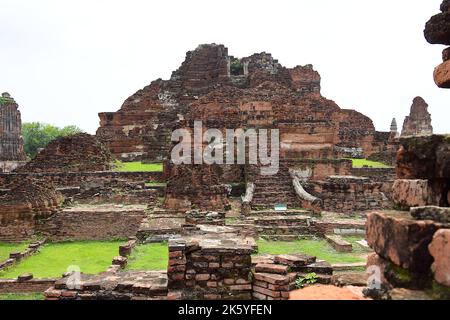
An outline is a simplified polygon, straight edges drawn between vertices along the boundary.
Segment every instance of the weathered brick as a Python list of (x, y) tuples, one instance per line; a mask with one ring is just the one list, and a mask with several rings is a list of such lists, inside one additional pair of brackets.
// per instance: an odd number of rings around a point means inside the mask
[(210, 274), (197, 274), (195, 277), (196, 280), (199, 281), (206, 281), (210, 279)]
[(288, 267), (283, 265), (269, 264), (257, 264), (255, 268), (255, 272), (268, 273), (280, 274), (284, 275), (288, 273)]
[(253, 291), (266, 295), (266, 296), (276, 298), (281, 296), (280, 292), (279, 291), (275, 291), (260, 287), (256, 286), (253, 286)]
[(230, 288), (230, 290), (235, 291), (245, 291), (252, 290), (252, 285), (250, 284), (247, 284), (243, 285), (232, 285), (228, 288)]
[(271, 284), (281, 285), (285, 284), (289, 284), (289, 277), (287, 276), (275, 274), (261, 273), (255, 273), (254, 276), (255, 279), (261, 281), (267, 282)]

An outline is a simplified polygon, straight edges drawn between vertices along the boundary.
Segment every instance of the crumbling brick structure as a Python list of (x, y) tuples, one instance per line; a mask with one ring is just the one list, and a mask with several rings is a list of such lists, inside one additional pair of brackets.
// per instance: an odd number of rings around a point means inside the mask
[(447, 278), (450, 274), (450, 266), (447, 259), (450, 251), (450, 211), (449, 207), (450, 189), (450, 141), (448, 136), (440, 135), (400, 138), (401, 147), (397, 157), (397, 179), (394, 183), (393, 190), (393, 198), (398, 208), (410, 211), (374, 212), (368, 214), (366, 229), (366, 236), (368, 244), (374, 249), (375, 254), (369, 258), (367, 266), (372, 275), (372, 286), (367, 289), (367, 294), (375, 298), (388, 299), (408, 299), (420, 292), (420, 299), (449, 299), (450, 285)]
[(376, 299), (409, 299), (420, 291), (421, 299), (450, 299), (450, 283), (448, 279), (450, 268), (447, 260), (450, 247), (450, 232), (448, 220), (444, 223), (442, 217), (448, 215), (448, 208), (441, 208), (437, 210), (440, 218), (431, 220), (426, 213), (432, 211), (436, 212), (436, 208), (424, 207), (419, 210), (425, 215), (415, 214), (416, 209), (411, 209), (411, 214), (407, 212), (373, 212), (368, 215), (366, 234), (368, 244), (374, 249), (375, 253), (369, 257), (367, 264), (368, 272), (373, 274), (369, 279), (372, 284), (365, 292)]
[(216, 210), (223, 211), (228, 206), (227, 193), (227, 189), (220, 182), (218, 178), (216, 165), (168, 165), (167, 169), (170, 173), (166, 188), (164, 208), (185, 211), (192, 209), (211, 210)]
[(342, 176), (331, 176), (323, 181), (314, 181), (310, 183), (311, 193), (321, 197), (323, 200), (323, 210), (328, 211), (351, 213), (355, 212), (362, 212), (375, 209), (386, 209), (391, 207), (392, 205), (388, 198), (389, 194), (383, 187), (383, 183), (373, 181), (369, 178), (364, 177)]
[(432, 135), (432, 136), (400, 138), (400, 148), (397, 157), (397, 179), (394, 183), (393, 190), (393, 194), (394, 200), (399, 207), (404, 208), (427, 205), (434, 205), (448, 207), (450, 203), (450, 139), (448, 135)]
[(252, 238), (242, 238), (232, 234), (213, 235), (194, 236), (175, 239), (169, 241), (169, 256), (168, 279), (169, 296), (173, 299), (203, 299), (210, 300), (239, 299), (250, 300), (252, 294), (251, 271), (251, 254), (256, 250), (256, 244)]
[(192, 110), (201, 111), (194, 114), (197, 120), (218, 119), (214, 126), (206, 126), (217, 128), (275, 127), (281, 129), (282, 152), (289, 153), (305, 150), (326, 150), (335, 146), (350, 148), (360, 148), (363, 156), (384, 150), (386, 141), (377, 141), (374, 136), (376, 132), (371, 119), (355, 111), (341, 109), (333, 102), (322, 97), (320, 93), (320, 76), (311, 65), (300, 66), (290, 69), (284, 67), (268, 53), (255, 54), (246, 58), (238, 59), (228, 55), (228, 50), (222, 45), (200, 45), (196, 50), (187, 53), (186, 58), (181, 67), (173, 73), (169, 81), (157, 80), (127, 99), (117, 113), (100, 113), (101, 123), (96, 135), (106, 143), (114, 156), (125, 160), (142, 159), (150, 161), (160, 161), (167, 158), (171, 146), (170, 133)]
[[(435, 15), (426, 23), (424, 33), (426, 40), (431, 44), (437, 44), (450, 45), (450, 4), (448, 0), (444, 0), (441, 5), (441, 13)], [(442, 54), (443, 63), (436, 67), (434, 71), (434, 80), (437, 86), (441, 88), (450, 88), (450, 48), (445, 48)]]
[[(219, 210), (226, 205), (226, 193), (221, 185), (225, 183), (250, 182), (256, 184), (254, 205), (261, 201), (261, 207), (271, 207), (276, 203), (285, 203), (292, 207), (302, 206), (290, 182), (289, 171), (291, 164), (299, 159), (308, 160), (303, 164), (319, 175), (325, 170), (331, 174), (350, 174), (345, 161), (333, 161), (337, 158), (354, 157), (364, 157), (382, 153), (392, 155), (397, 146), (390, 132), (382, 133), (376, 131), (371, 120), (357, 111), (342, 109), (332, 101), (325, 98), (320, 94), (320, 75), (311, 65), (299, 66), (291, 69), (284, 67), (268, 53), (264, 52), (240, 59), (228, 55), (228, 49), (221, 44), (200, 45), (197, 49), (186, 54), (186, 59), (167, 81), (157, 80), (127, 99), (121, 109), (115, 113), (100, 113), (101, 123), (96, 135), (108, 146), (113, 156), (126, 160), (140, 159), (151, 162), (169, 160), (173, 144), (170, 140), (172, 131), (181, 128), (193, 131), (195, 121), (202, 121), (203, 130), (217, 129), (224, 133), (226, 129), (279, 129), (281, 168), (277, 175), (271, 179), (256, 175), (250, 166), (236, 165), (203, 166), (199, 165), (168, 166), (166, 171), (168, 180), (165, 207), (171, 209), (179, 208), (189, 209), (193, 206), (205, 210)], [(263, 185), (277, 189), (275, 194)], [(270, 193), (273, 199), (263, 199)], [(194, 181), (202, 181), (201, 186)]]
[(56, 191), (52, 185), (45, 182), (33, 180), (23, 180), (15, 185), (10, 192), (0, 197), (0, 241), (17, 242), (28, 239), (35, 233), (38, 222), (50, 216), (59, 209), (63, 199), (60, 193)]
[(18, 105), (12, 97), (7, 93), (3, 93), (0, 99), (0, 172), (8, 172), (13, 170), (21, 165), (23, 165), (27, 159), (24, 150), (23, 141), (21, 133), (21, 115), (18, 109)]
[(265, 255), (261, 257), (254, 257), (251, 262), (254, 266), (253, 281), (253, 296), (254, 300), (288, 300), (291, 291), (297, 288), (295, 283), (297, 279), (309, 273), (315, 273), (317, 277), (317, 282), (324, 284), (330, 283), (333, 272), (333, 268), (328, 262), (315, 260), (317, 257), (300, 254), (283, 255)]
[(110, 169), (112, 164), (112, 158), (107, 148), (94, 136), (84, 133), (81, 133), (59, 138), (52, 141), (32, 160), (22, 167), (17, 170), (17, 172), (32, 172), (36, 173), (43, 172), (81, 172), (106, 171)]

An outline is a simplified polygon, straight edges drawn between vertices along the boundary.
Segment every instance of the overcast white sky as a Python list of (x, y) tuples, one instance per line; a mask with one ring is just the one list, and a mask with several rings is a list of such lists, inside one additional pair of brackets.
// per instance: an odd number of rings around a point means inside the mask
[(392, 117), (396, 117), (400, 128), (414, 97), (420, 95), (428, 102), (436, 133), (450, 132), (450, 91), (437, 88), (432, 79), (433, 68), (440, 63), (443, 46), (427, 44), (423, 36), (424, 25), (431, 16), (439, 12), (440, 0), (254, 0), (172, 0), (156, 1), (122, 0), (0, 0), (0, 92), (9, 91), (20, 105), (23, 121), (41, 121), (61, 126), (73, 124), (93, 134), (98, 126), (98, 112), (118, 110), (125, 99), (136, 91), (158, 78), (168, 79), (184, 59), (186, 51), (194, 49), (201, 43), (220, 43), (227, 46), (231, 55), (241, 57), (263, 51), (270, 52), (286, 67), (312, 63), (322, 76), (322, 94), (344, 108), (355, 109), (372, 118), (378, 130), (388, 131)]

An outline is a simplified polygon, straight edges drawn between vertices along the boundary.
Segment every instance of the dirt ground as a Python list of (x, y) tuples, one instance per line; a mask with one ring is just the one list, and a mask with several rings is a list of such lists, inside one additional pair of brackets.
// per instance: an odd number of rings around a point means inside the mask
[(290, 292), (290, 296), (289, 300), (370, 300), (363, 297), (362, 292), (362, 287), (347, 286), (342, 288), (330, 285), (314, 285)]

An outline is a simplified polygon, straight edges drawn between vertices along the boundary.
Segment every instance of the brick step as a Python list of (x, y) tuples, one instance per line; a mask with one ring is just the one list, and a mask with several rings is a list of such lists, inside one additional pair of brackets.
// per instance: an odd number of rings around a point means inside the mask
[(289, 270), (289, 267), (284, 265), (270, 263), (266, 264), (264, 263), (260, 263), (255, 266), (255, 272), (260, 273), (279, 274), (283, 275), (287, 275)]
[[(251, 208), (253, 209), (251, 210), (259, 210), (272, 209), (275, 203), (275, 202), (274, 202), (265, 204), (264, 203), (252, 204)], [(297, 208), (301, 205), (297, 203), (289, 203), (283, 202), (283, 204), (286, 204), (288, 208)], [(278, 202), (276, 202), (276, 203), (280, 203)]]
[[(273, 208), (276, 203), (280, 203), (281, 202), (272, 202), (266, 204), (262, 203), (252, 204), (251, 207), (254, 210), (258, 210), (273, 209)], [(281, 203), (286, 204), (288, 208), (296, 208), (300, 207), (300, 204), (298, 203), (288, 202), (284, 202), (282, 201)]]
[(267, 187), (275, 185), (280, 186), (285, 186), (292, 187), (293, 185), (291, 181), (290, 180), (286, 181), (282, 180), (265, 180), (267, 181), (262, 181), (254, 182), (254, 185), (257, 187)]
[(306, 234), (290, 235), (270, 234), (272, 235), (259, 234), (259, 237), (265, 240), (270, 241), (281, 241), (286, 242), (300, 240), (310, 238), (313, 236)]
[(288, 190), (284, 191), (282, 190), (274, 189), (272, 190), (256, 190), (254, 194), (254, 198), (257, 197), (261, 198), (264, 197), (278, 197), (283, 196), (296, 197), (296, 193), (292, 190)]
[(351, 252), (353, 251), (352, 244), (341, 237), (342, 236), (336, 235), (325, 235), (325, 238), (327, 241), (336, 251), (341, 252)]
[(269, 190), (265, 189), (267, 190), (255, 190), (253, 198), (259, 197), (257, 198), (282, 197), (291, 197), (296, 198), (297, 196), (294, 190), (284, 190), (275, 189)]
[(286, 194), (282, 194), (267, 196), (262, 196), (258, 194), (255, 194), (252, 200), (253, 201), (257, 200), (261, 202), (265, 202), (281, 200), (286, 199), (284, 200), (293, 201), (297, 201), (298, 198), (294, 195)]
[(276, 198), (278, 199), (260, 200), (256, 199), (251, 203), (252, 208), (271, 209), (273, 209), (275, 204), (281, 204), (279, 203), (286, 205), (288, 209), (291, 208), (298, 208), (300, 207), (300, 203), (299, 201), (289, 200), (290, 199)]
[(310, 264), (306, 266), (295, 268), (297, 270), (292, 270), (294, 271), (304, 273), (312, 273), (321, 274), (332, 275), (333, 273), (333, 268), (330, 263), (329, 263), (325, 261), (317, 261), (314, 263)]
[(263, 182), (256, 182), (255, 185), (256, 188), (262, 188), (276, 186), (282, 187), (286, 187), (293, 188), (293, 187), (292, 183), (288, 182), (281, 182), (281, 183), (278, 181), (265, 181)]
[(257, 199), (261, 201), (268, 200), (272, 200), (283, 199), (288, 200), (295, 201), (300, 198), (298, 198), (295, 193), (288, 192), (282, 193), (278, 192), (276, 193), (272, 193), (268, 192), (270, 193), (255, 193), (252, 199), (252, 200)]
[(253, 219), (259, 218), (262, 216), (266, 217), (271, 216), (280, 216), (284, 218), (284, 217), (295, 216), (302, 215), (300, 216), (310, 217), (311, 211), (310, 211), (306, 209), (292, 209), (285, 211), (276, 211), (272, 209), (267, 210), (251, 211), (250, 215), (246, 219), (246, 221), (253, 221)]
[[(262, 225), (273, 225), (271, 224), (280, 225), (286, 225), (299, 224), (307, 226), (308, 222), (308, 220), (312, 219), (308, 216), (302, 215), (291, 215), (286, 216), (280, 215), (275, 213), (274, 215), (267, 217), (258, 217), (251, 219), (255, 224)], [(250, 221), (250, 219), (247, 220)]]
[(300, 234), (310, 234), (310, 230), (308, 227), (304, 226), (282, 226), (278, 227), (270, 226), (264, 227), (258, 226), (257, 225), (256, 230), (260, 235), (292, 235), (296, 236)]

